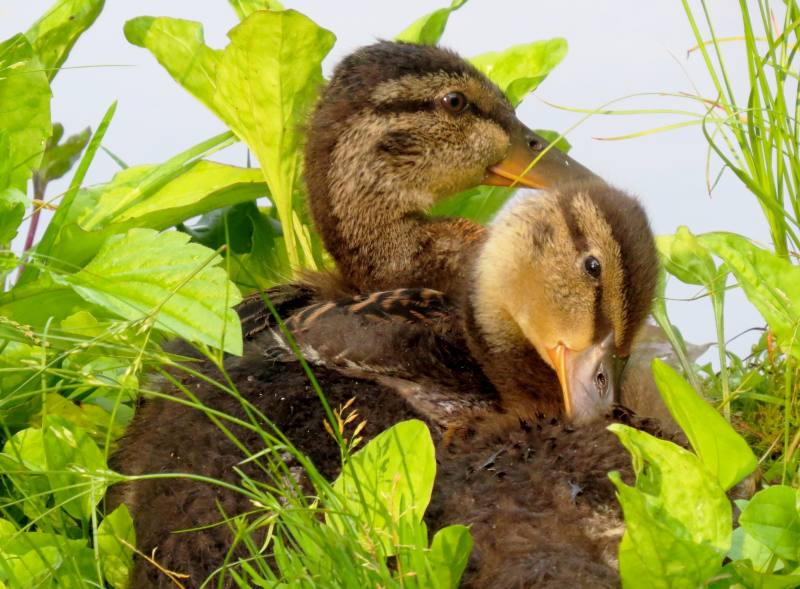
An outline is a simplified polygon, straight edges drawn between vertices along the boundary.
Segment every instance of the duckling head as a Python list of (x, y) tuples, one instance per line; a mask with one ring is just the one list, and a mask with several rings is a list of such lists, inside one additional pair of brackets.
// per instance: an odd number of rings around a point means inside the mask
[[(600, 181), (591, 181), (559, 187), (542, 195), (519, 199), (504, 210), (493, 225), (476, 265), (474, 289), (471, 302), (476, 324), (494, 355), (512, 354), (521, 347), (532, 346), (544, 362), (556, 372), (561, 391), (561, 406), (568, 419), (578, 424), (586, 423), (606, 413), (615, 400), (613, 358), (628, 356), (633, 338), (650, 312), (657, 279), (658, 261), (653, 236), (645, 212), (636, 200)], [(532, 403), (553, 392), (532, 390)]]
[[(313, 215), (329, 249), (340, 235), (330, 227), (353, 218), (354, 207), (359, 207), (360, 224), (371, 209), (381, 220), (423, 210), (439, 199), (479, 184), (545, 187), (567, 179), (592, 176), (591, 172), (553, 147), (542, 155), (549, 143), (522, 124), (502, 92), (476, 68), (452, 52), (438, 47), (383, 41), (357, 50), (338, 65), (310, 120), (306, 148), (306, 176)], [(534, 168), (530, 163), (541, 155)]]

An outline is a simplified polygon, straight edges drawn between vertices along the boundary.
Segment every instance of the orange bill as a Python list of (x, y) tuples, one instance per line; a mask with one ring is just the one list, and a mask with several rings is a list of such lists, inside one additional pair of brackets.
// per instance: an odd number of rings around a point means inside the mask
[(592, 172), (562, 152), (543, 138), (521, 124), (511, 133), (511, 141), (507, 155), (503, 160), (489, 167), (483, 183), (488, 185), (503, 186), (524, 186), (532, 188), (548, 188), (560, 183), (592, 177), (596, 177)]
[(572, 350), (561, 343), (547, 351), (552, 365), (558, 376), (562, 391), (565, 414), (568, 420), (578, 425), (590, 422), (605, 415), (614, 403), (613, 360), (614, 343), (612, 333), (601, 342), (590, 346), (580, 351)]

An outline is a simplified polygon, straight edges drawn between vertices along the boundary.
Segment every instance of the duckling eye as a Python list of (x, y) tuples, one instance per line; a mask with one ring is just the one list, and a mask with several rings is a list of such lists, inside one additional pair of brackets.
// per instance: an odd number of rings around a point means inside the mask
[(601, 367), (595, 376), (595, 384), (597, 388), (598, 393), (605, 396), (608, 386), (608, 379), (602, 367)]
[(444, 107), (449, 111), (455, 114), (463, 112), (469, 104), (465, 95), (460, 92), (451, 92), (442, 97), (441, 101)]
[(584, 268), (587, 273), (593, 278), (598, 279), (601, 273), (601, 265), (599, 261), (593, 256), (588, 256), (584, 261)]

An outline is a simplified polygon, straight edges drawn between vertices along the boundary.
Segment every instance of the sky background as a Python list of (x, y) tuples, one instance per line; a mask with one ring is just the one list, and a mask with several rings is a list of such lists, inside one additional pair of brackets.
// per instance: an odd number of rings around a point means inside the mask
[[(557, 1), (473, 0), (452, 15), (442, 43), (467, 57), (545, 38), (565, 37), (570, 47), (565, 59), (532, 96), (518, 108), (519, 117), (530, 127), (562, 131), (574, 125), (583, 115), (551, 108), (545, 101), (572, 107), (595, 108), (613, 99), (645, 92), (692, 92), (695, 85), (707, 97), (714, 98), (700, 55), (686, 53), (695, 43), (680, 2), (561, 0)], [(205, 27), (206, 43), (217, 48), (227, 45), (226, 32), (238, 22), (226, 0), (107, 0), (105, 9), (91, 29), (79, 41), (53, 85), (53, 120), (64, 124), (67, 135), (97, 124), (110, 104), (118, 99), (117, 112), (103, 143), (130, 165), (160, 162), (226, 129), (223, 124), (172, 80), (147, 51), (128, 44), (121, 30), (126, 20), (140, 15), (171, 16), (200, 21)], [(680, 224), (697, 233), (714, 230), (735, 231), (767, 243), (769, 233), (756, 199), (728, 172), (709, 197), (706, 184), (706, 143), (698, 126), (620, 142), (597, 139), (646, 129), (682, 120), (675, 117), (647, 115), (619, 117), (594, 116), (569, 134), (573, 157), (617, 186), (639, 196), (648, 211), (656, 233), (673, 233)], [(357, 47), (381, 38), (391, 38), (420, 16), (446, 4), (446, 0), (362, 1), (284, 0), (286, 7), (297, 9), (337, 35), (338, 41), (323, 65), (327, 75), (338, 60)], [(709, 300), (689, 302), (670, 301), (671, 318), (689, 340), (700, 343), (716, 339)], [(0, 40), (26, 30), (51, 4), (50, 0), (0, 0)], [(761, 322), (759, 317), (738, 291), (728, 296), (726, 322), (728, 338)], [(735, 2), (710, 2), (717, 35), (722, 37), (741, 34), (738, 8)], [(726, 53), (735, 87), (745, 91), (746, 73), (742, 50), (731, 43)], [(104, 154), (99, 152), (86, 178), (89, 183), (106, 182), (119, 168)], [(620, 102), (619, 108), (663, 108), (676, 105), (663, 96), (648, 96)], [(214, 157), (223, 162), (245, 165), (246, 149), (240, 144)], [(698, 289), (681, 285), (672, 279), (668, 293), (673, 298), (692, 297)], [(740, 338), (732, 347), (739, 353), (746, 353), (755, 336)], [(49, 186), (50, 198), (66, 189), (67, 179)]]

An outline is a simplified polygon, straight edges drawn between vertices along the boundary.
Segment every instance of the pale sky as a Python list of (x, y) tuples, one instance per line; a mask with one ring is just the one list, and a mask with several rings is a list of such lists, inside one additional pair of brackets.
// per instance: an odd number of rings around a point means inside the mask
[[(595, 108), (610, 100), (635, 93), (692, 91), (692, 82), (713, 99), (700, 55), (686, 53), (695, 44), (680, 2), (561, 0), (557, 1), (473, 0), (453, 15), (441, 43), (467, 56), (502, 49), (511, 45), (559, 36), (567, 38), (570, 52), (535, 94), (518, 107), (519, 117), (531, 127), (563, 131), (577, 122), (582, 115), (553, 109), (542, 100), (572, 107)], [(116, 99), (120, 105), (103, 144), (130, 164), (157, 163), (225, 129), (224, 125), (169, 77), (147, 51), (128, 44), (121, 31), (125, 20), (142, 15), (179, 17), (203, 22), (208, 45), (224, 47), (227, 31), (238, 21), (225, 0), (107, 0), (102, 15), (75, 47), (66, 65), (54, 82), (53, 119), (63, 123), (69, 135), (90, 124), (94, 129), (108, 106)], [(710, 198), (706, 188), (706, 143), (698, 126), (636, 139), (621, 141), (599, 141), (596, 137), (625, 134), (682, 120), (649, 115), (633, 117), (593, 117), (569, 134), (573, 157), (616, 185), (641, 197), (657, 233), (672, 233), (682, 223), (696, 233), (714, 230), (734, 231), (767, 242), (767, 227), (755, 198), (728, 171)], [(446, 0), (362, 1), (285, 0), (284, 5), (304, 13), (337, 35), (338, 42), (325, 63), (326, 73), (347, 52), (380, 38), (391, 38), (417, 17), (446, 4)], [(716, 339), (709, 300), (692, 303), (670, 303), (671, 318), (689, 340), (699, 343)], [(23, 31), (52, 3), (48, 0), (0, 0), (0, 40)], [(727, 337), (759, 323), (759, 317), (739, 293), (728, 297)], [(731, 1), (712, 3), (716, 33), (721, 37), (740, 34), (738, 6)], [(91, 183), (107, 181), (118, 169), (114, 163), (100, 152), (86, 178)], [(676, 105), (663, 97), (649, 96), (621, 103), (620, 108), (663, 108)], [(734, 80), (743, 81), (746, 73), (741, 51), (733, 44), (727, 50)], [(242, 166), (245, 162), (245, 148), (240, 144), (215, 158)], [(673, 297), (691, 296), (697, 289), (682, 287), (673, 278), (669, 293)], [(732, 346), (739, 353), (747, 352), (752, 336)], [(49, 197), (65, 189), (66, 181), (50, 185)]]

